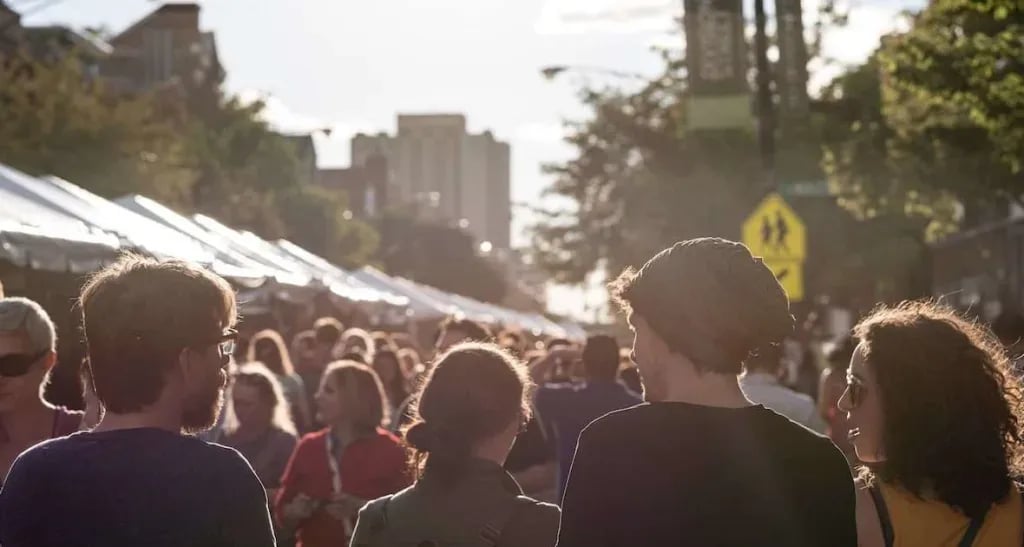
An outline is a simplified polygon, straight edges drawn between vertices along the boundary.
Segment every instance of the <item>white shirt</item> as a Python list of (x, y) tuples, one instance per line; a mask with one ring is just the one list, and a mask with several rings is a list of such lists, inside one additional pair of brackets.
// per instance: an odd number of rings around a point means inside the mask
[(799, 393), (779, 384), (778, 379), (772, 374), (756, 372), (744, 374), (740, 379), (740, 386), (745, 395), (753, 402), (760, 404), (816, 432), (823, 433), (826, 429), (826, 425), (823, 419), (819, 416), (816, 405), (813, 399), (805, 394)]

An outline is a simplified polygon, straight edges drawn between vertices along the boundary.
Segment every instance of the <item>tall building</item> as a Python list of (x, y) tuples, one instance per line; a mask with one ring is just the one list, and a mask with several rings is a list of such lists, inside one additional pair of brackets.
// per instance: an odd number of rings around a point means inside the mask
[(200, 86), (219, 85), (225, 74), (218, 57), (213, 33), (202, 31), (199, 24), (200, 6), (194, 3), (166, 3), (144, 17), (110, 40), (113, 52), (101, 65), (100, 72), (111, 88), (121, 92), (133, 93), (171, 86), (178, 86), (184, 90)]
[(494, 249), (506, 249), (510, 244), (511, 205), (510, 196), (510, 149), (508, 144), (496, 140), (490, 132), (469, 135), (466, 130), (466, 117), (460, 114), (428, 114), (424, 115), (399, 115), (397, 134), (357, 135), (353, 138), (351, 153), (353, 167), (361, 166), (376, 155), (383, 156), (389, 166), (391, 195), (388, 202), (412, 204), (427, 214), (432, 214), (465, 227), (479, 243), (489, 242)]

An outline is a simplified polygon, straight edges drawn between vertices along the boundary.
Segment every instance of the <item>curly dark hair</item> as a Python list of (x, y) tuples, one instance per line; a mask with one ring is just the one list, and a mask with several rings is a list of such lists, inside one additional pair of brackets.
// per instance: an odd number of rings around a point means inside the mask
[(698, 370), (727, 374), (740, 374), (744, 361), (758, 350), (776, 344), (793, 331), (795, 323), (786, 293), (770, 269), (743, 244), (719, 238), (700, 238), (679, 242), (650, 259), (638, 272), (628, 268), (609, 287), (613, 297), (625, 312), (633, 312), (642, 317), (672, 350), (690, 359)]
[(883, 435), (885, 461), (862, 468), (861, 477), (869, 485), (876, 479), (899, 486), (922, 498), (927, 494), (973, 518), (982, 515), (994, 503), (1004, 498), (1020, 471), (1022, 393), (1019, 381), (1009, 373), (1010, 365), (999, 342), (987, 328), (958, 314), (955, 310), (930, 301), (912, 301), (893, 307), (879, 307), (855, 327), (854, 334), (860, 341), (862, 355), (876, 377), (885, 420)]

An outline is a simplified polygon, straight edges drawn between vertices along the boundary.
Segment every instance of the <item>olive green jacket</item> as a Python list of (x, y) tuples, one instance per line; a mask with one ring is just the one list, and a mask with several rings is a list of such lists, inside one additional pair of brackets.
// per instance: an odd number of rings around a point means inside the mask
[(428, 468), (421, 479), (412, 486), (396, 494), (375, 500), (361, 510), (351, 543), (351, 547), (420, 547), (553, 547), (557, 540), (560, 512), (557, 506), (539, 502), (522, 495), (522, 490), (512, 477), (495, 463), (481, 460), (473, 460), (464, 476), (449, 485)]

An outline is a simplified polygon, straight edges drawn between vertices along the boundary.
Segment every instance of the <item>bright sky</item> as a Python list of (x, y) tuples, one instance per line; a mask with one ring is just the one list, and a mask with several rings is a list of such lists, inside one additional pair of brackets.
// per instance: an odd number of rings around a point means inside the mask
[[(228, 74), (227, 89), (247, 97), (269, 96), (267, 120), (284, 131), (304, 131), (330, 126), (332, 137), (320, 139), (318, 150), (322, 166), (347, 166), (350, 136), (356, 132), (393, 131), (397, 112), (461, 112), (467, 114), (471, 132), (489, 129), (512, 145), (512, 190), (514, 203), (536, 203), (548, 180), (540, 171), (542, 163), (566, 159), (572, 153), (561, 141), (561, 119), (582, 117), (585, 113), (575, 95), (582, 76), (547, 81), (540, 76), (540, 68), (554, 64), (601, 67), (652, 75), (661, 69), (653, 44), (682, 48), (682, 37), (675, 19), (682, 14), (681, 0), (202, 0), (202, 27), (216, 32), (219, 54)], [(160, 5), (149, 0), (7, 0), (12, 7), (23, 11), (49, 5), (26, 18), (26, 24), (60, 23), (78, 27), (105, 25), (117, 33)], [(897, 24), (896, 14), (903, 8), (922, 5), (923, 0), (850, 0), (854, 6), (849, 26), (828, 36), (825, 53), (843, 62), (860, 62), (877, 44), (879, 36)], [(604, 306), (604, 293), (596, 289), (553, 287), (548, 296), (552, 311), (589, 319)], [(527, 245), (524, 227), (530, 220), (521, 208), (514, 211), (514, 244)], [(805, 10), (810, 14), (818, 0), (804, 0)], [(827, 81), (827, 74), (816, 70), (815, 81)], [(593, 83), (608, 80), (602, 76), (588, 76)]]

